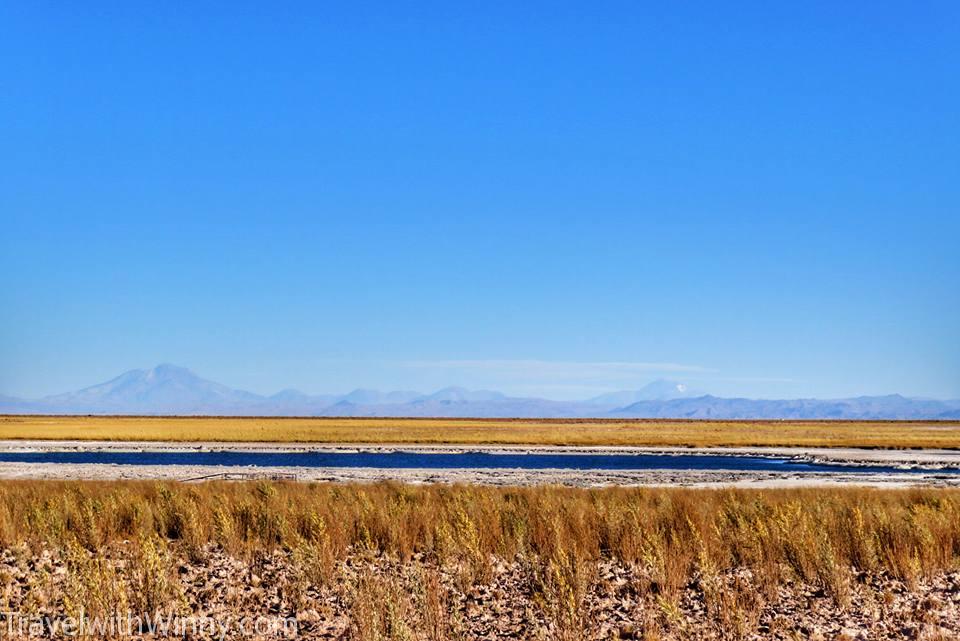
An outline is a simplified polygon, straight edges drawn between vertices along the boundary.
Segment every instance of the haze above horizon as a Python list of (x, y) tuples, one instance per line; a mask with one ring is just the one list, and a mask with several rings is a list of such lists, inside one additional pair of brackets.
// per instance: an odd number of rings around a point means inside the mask
[(555, 399), (581, 399), (673, 378), (722, 397), (831, 398), (885, 394), (960, 399), (960, 179), (959, 4), (837, 3), (644, 6), (621, 2), (588, 9), (576, 4), (366, 6), (274, 5), (162, 5), (134, 2), (98, 7), (17, 2), (0, 5), (4, 140), (0, 163), (0, 394), (34, 398), (89, 386), (133, 368), (180, 362), (227, 386), (266, 394), (294, 386), (310, 394), (358, 388), (433, 390), (452, 385)]

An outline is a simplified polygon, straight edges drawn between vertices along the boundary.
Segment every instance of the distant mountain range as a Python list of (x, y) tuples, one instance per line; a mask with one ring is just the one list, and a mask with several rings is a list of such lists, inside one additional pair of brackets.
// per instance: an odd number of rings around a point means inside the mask
[(486, 417), (552, 418), (569, 417), (747, 419), (753, 418), (786, 419), (960, 419), (960, 400), (946, 401), (911, 398), (895, 395), (833, 399), (760, 400), (741, 398), (720, 398), (696, 392), (677, 381), (657, 380), (640, 389), (613, 392), (582, 401), (557, 401), (535, 398), (509, 397), (499, 392), (449, 387), (427, 395), (411, 391), (384, 392), (359, 388), (345, 395), (310, 395), (290, 388), (269, 396), (238, 390), (199, 377), (186, 368), (161, 364), (150, 370), (132, 370), (106, 382), (72, 392), (29, 401), (0, 395), (0, 414), (86, 414), (325, 416)]

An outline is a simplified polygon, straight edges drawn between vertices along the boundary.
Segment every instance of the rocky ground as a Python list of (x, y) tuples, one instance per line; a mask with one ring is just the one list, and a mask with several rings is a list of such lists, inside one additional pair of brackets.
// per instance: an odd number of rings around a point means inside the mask
[[(859, 575), (847, 585), (826, 588), (790, 581), (769, 589), (746, 569), (698, 578), (672, 592), (642, 568), (627, 567), (609, 559), (572, 568), (544, 569), (524, 559), (496, 560), (483, 573), (466, 573), (462, 567), (439, 567), (431, 560), (414, 556), (404, 562), (359, 553), (335, 563), (298, 557), (297, 551), (244, 554), (211, 547), (174, 557), (165, 552), (128, 554), (121, 549), (92, 553), (86, 550), (50, 551), (13, 547), (0, 552), (0, 593), (5, 620), (0, 637), (73, 637), (63, 623), (68, 616), (107, 617), (122, 613), (159, 612), (172, 627), (143, 635), (149, 637), (224, 638), (387, 639), (838, 639), (921, 639), (930, 641), (960, 638), (960, 572), (945, 573), (907, 585), (886, 575)], [(120, 628), (119, 637), (141, 631)]]

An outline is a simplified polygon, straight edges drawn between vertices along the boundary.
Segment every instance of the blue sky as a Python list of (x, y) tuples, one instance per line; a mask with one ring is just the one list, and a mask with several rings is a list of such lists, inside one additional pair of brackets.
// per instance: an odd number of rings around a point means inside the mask
[(174, 361), (227, 384), (263, 392), (294, 386), (312, 392), (368, 387), (428, 390), (452, 383), (558, 398), (578, 398), (667, 376), (717, 394), (780, 397), (898, 393), (960, 398), (960, 4), (955, 2), (555, 3), (65, 3), (12, 1), (0, 4), (0, 274), (0, 393), (36, 396), (99, 382), (127, 369)]

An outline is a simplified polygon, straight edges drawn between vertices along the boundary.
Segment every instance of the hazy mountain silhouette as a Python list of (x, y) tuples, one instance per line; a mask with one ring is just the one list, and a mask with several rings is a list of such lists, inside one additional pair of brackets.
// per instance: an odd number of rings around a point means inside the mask
[(664, 401), (641, 401), (615, 410), (613, 414), (625, 417), (650, 418), (687, 418), (710, 419), (765, 418), (800, 419), (808, 418), (823, 419), (943, 419), (960, 417), (960, 402), (913, 399), (898, 395), (821, 400), (816, 399), (773, 400), (738, 398), (722, 398), (707, 395), (692, 398), (672, 399)]
[(499, 417), (543, 418), (558, 417), (685, 418), (892, 419), (960, 419), (960, 402), (910, 398), (894, 395), (823, 400), (817, 399), (770, 400), (739, 398), (722, 398), (694, 393), (683, 383), (659, 379), (637, 390), (614, 392), (583, 401), (557, 401), (535, 398), (510, 397), (496, 391), (448, 387), (427, 395), (409, 391), (384, 392), (360, 388), (344, 395), (311, 395), (291, 388), (269, 396), (238, 390), (202, 378), (185, 368), (172, 365), (160, 365), (148, 370), (131, 370), (112, 380), (76, 391), (29, 401), (0, 395), (0, 414), (107, 414), (192, 415), (340, 416)]
[(66, 412), (95, 413), (194, 414), (214, 411), (231, 413), (241, 408), (258, 404), (264, 400), (261, 396), (252, 393), (234, 389), (199, 377), (186, 368), (163, 364), (148, 370), (131, 370), (109, 381), (74, 392), (46, 397), (38, 402), (45, 407)]

